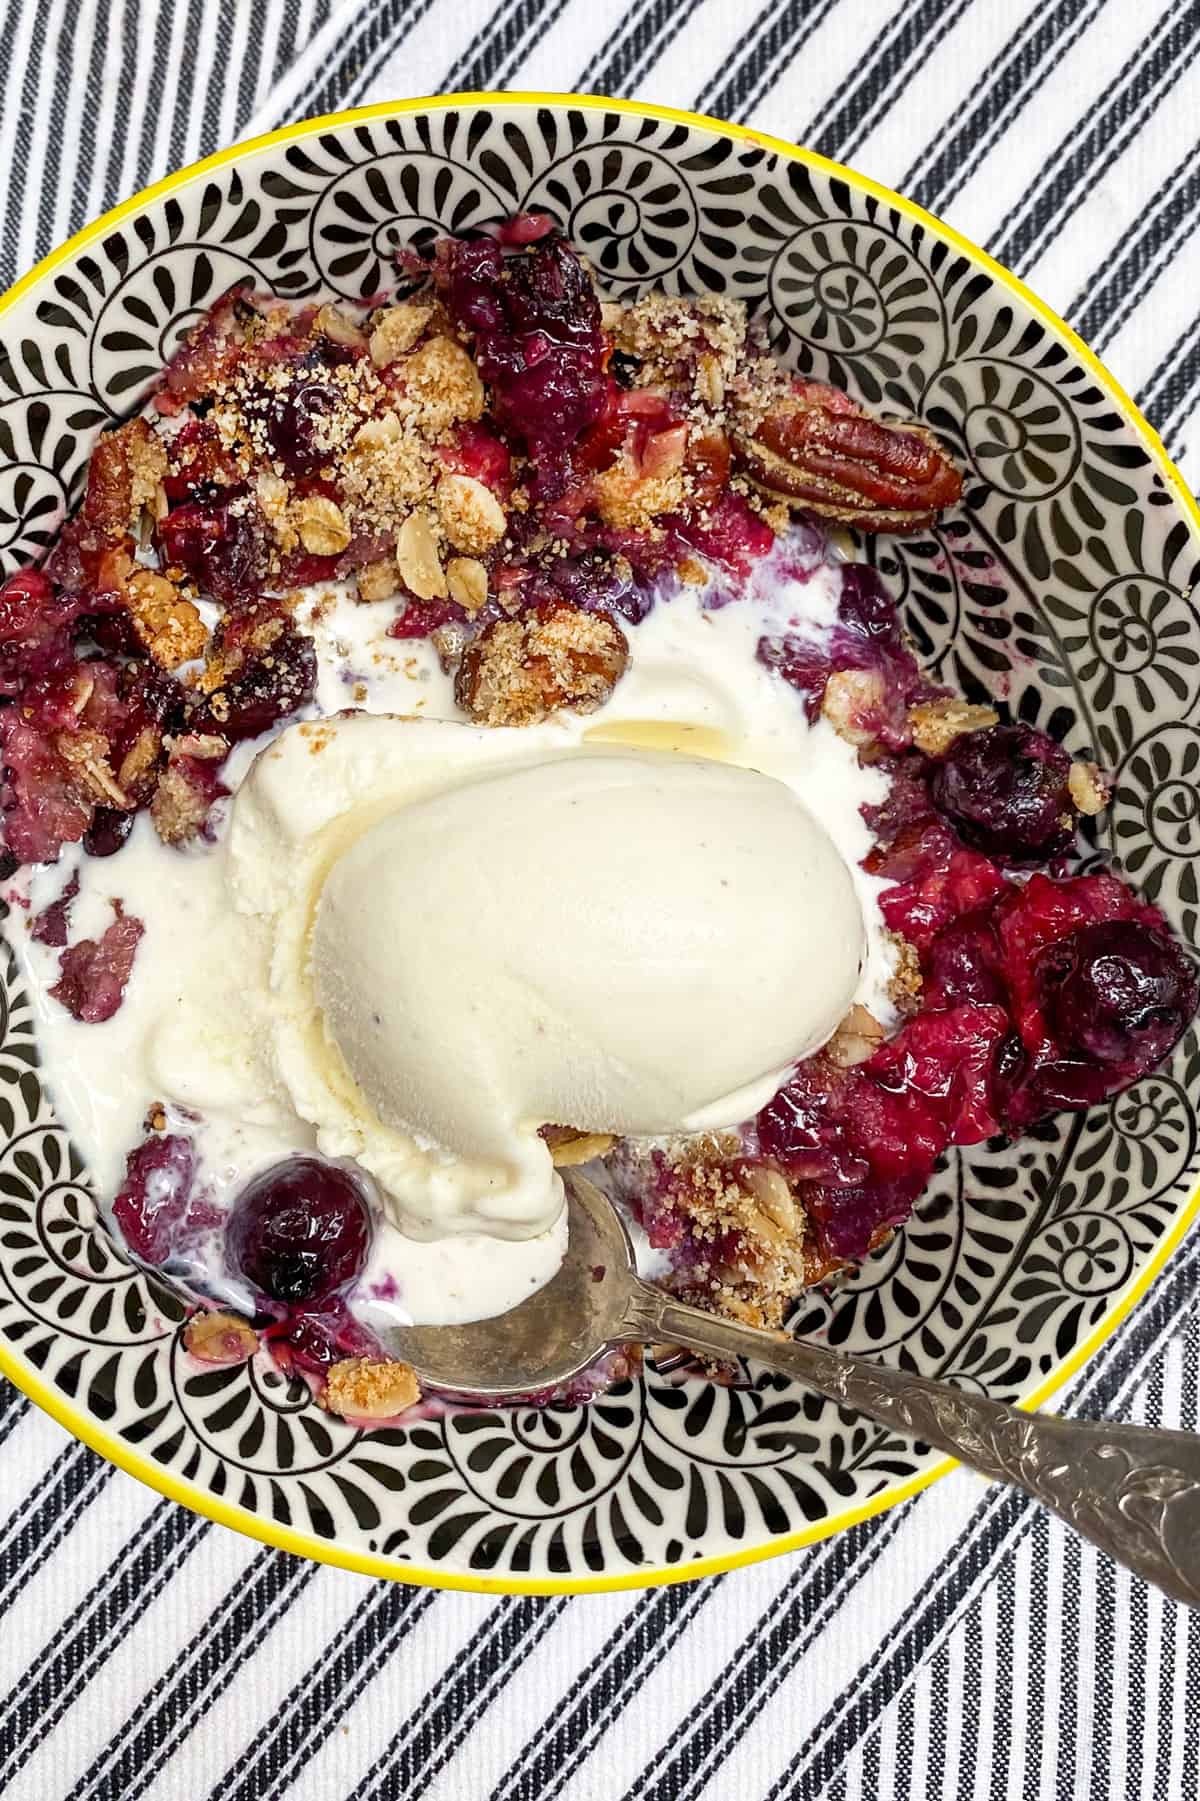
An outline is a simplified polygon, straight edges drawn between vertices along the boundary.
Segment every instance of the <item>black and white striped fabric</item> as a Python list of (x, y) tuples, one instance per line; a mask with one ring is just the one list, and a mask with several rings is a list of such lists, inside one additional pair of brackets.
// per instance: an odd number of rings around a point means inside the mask
[[(1124, 1576), (1022, 1500), (960, 1473), (912, 1503), (797, 1555), (689, 1586), (579, 1599), (491, 1599), (382, 1585), (267, 1550), (186, 1513), (103, 1464), (8, 1388), (0, 1407), (0, 1782), (8, 1800), (409, 1801), (868, 1801), (1193, 1796), (1200, 1792), (1200, 1620)], [(817, 148), (905, 191), (993, 250), (1081, 330), (1138, 400), (1194, 482), (1200, 474), (1200, 4), (1191, 0), (488, 0), (6, 0), (0, 11), (0, 275), (6, 283), (105, 206), (189, 160), (292, 119), (390, 97), (488, 87), (606, 92), (708, 111)], [(1069, 1409), (1200, 1428), (1200, 1242), (1186, 1246), (1065, 1401)]]

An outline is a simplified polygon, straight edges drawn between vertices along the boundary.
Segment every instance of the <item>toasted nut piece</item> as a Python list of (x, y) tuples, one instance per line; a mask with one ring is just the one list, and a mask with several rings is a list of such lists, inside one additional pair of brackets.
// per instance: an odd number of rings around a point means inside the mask
[(328, 1410), (348, 1419), (388, 1419), (400, 1414), (420, 1399), (420, 1386), (412, 1366), (398, 1361), (377, 1361), (362, 1357), (336, 1362), (329, 1370), (321, 1401)]
[(447, 594), (446, 576), (438, 556), (436, 540), (427, 516), (421, 512), (412, 512), (404, 522), (397, 535), (396, 558), (400, 576), (406, 588), (419, 599), (445, 598)]
[(326, 556), (337, 555), (350, 544), (351, 530), (341, 510), (333, 501), (322, 495), (307, 495), (294, 504), (293, 516), (302, 544), (311, 554)]
[(770, 411), (750, 436), (736, 436), (734, 445), (749, 476), (769, 494), (869, 532), (903, 532), (927, 528), (942, 509), (961, 498), (962, 475), (932, 433), (915, 423), (886, 423), (870, 416), (844, 394), (819, 383), (799, 383), (785, 400)]
[(641, 470), (646, 477), (653, 480), (664, 480), (682, 469), (688, 446), (689, 428), (686, 424), (679, 424), (653, 434), (647, 441), (641, 456)]
[(796, 1246), (804, 1237), (805, 1217), (782, 1173), (768, 1165), (754, 1164), (747, 1168), (743, 1179), (755, 1201), (755, 1209), (745, 1223), (749, 1230), (774, 1245)]
[(287, 482), (271, 470), (264, 470), (258, 476), (256, 482), (256, 496), (259, 507), (281, 549), (285, 554), (293, 550), (298, 540), (296, 525), (292, 517), (292, 494)]
[(696, 396), (704, 404), (715, 410), (723, 404), (725, 390), (724, 378), (719, 357), (706, 351), (698, 357), (694, 385)]
[(969, 704), (955, 695), (947, 695), (909, 707), (908, 718), (915, 747), (926, 755), (940, 756), (959, 736), (996, 724), (1000, 716), (992, 707)]
[(456, 621), (449, 621), (433, 630), (429, 635), (431, 643), (437, 653), (441, 667), (444, 673), (448, 674), (454, 669), (462, 654), (466, 641), (466, 633), (463, 625)]
[(144, 788), (156, 765), (162, 748), (162, 735), (157, 725), (146, 725), (139, 732), (122, 759), (117, 775), (118, 785), (132, 796), (138, 797), (139, 790)]
[(396, 304), (373, 315), (369, 346), (372, 361), (378, 368), (389, 364), (411, 349), (417, 342), (433, 314), (433, 306), (414, 302)]
[(87, 524), (115, 544), (138, 527), (144, 509), (155, 507), (160, 486), (169, 469), (165, 447), (144, 418), (138, 417), (101, 436), (94, 448), (88, 470), (87, 488), (82, 509)]
[(223, 737), (212, 733), (189, 732), (178, 735), (169, 741), (171, 755), (183, 755), (202, 761), (222, 759), (229, 751), (229, 744)]
[(923, 987), (919, 956), (914, 945), (897, 932), (886, 932), (885, 937), (895, 953), (894, 967), (888, 983), (888, 997), (902, 1014), (914, 1011)]
[(706, 586), (709, 580), (709, 573), (704, 564), (697, 559), (689, 556), (684, 558), (676, 567), (676, 572), (680, 580), (686, 584), (697, 586)]
[(611, 619), (561, 602), (543, 602), (513, 619), (495, 620), (466, 647), (454, 686), (458, 703), (476, 721), (490, 726), (535, 724), (562, 707), (590, 713), (608, 698), (628, 661), (628, 640)]
[(109, 741), (103, 734), (93, 729), (58, 733), (54, 741), (57, 752), (70, 769), (77, 785), (103, 804), (124, 810), (132, 805), (131, 798), (117, 782), (109, 762)]
[(825, 1055), (838, 1067), (846, 1068), (855, 1066), (868, 1060), (884, 1039), (884, 1028), (864, 1006), (854, 1003), (825, 1048)]
[(258, 1336), (247, 1322), (230, 1313), (202, 1311), (192, 1316), (184, 1330), (184, 1345), (197, 1358), (216, 1364), (235, 1364), (248, 1360), (258, 1349)]
[(334, 304), (324, 304), (317, 312), (315, 322), (317, 329), (333, 342), (348, 347), (361, 347), (366, 345), (367, 337), (360, 325)]
[(1104, 776), (1094, 763), (1074, 760), (1068, 774), (1068, 790), (1077, 809), (1086, 816), (1095, 816), (1107, 806), (1109, 798), (1109, 788)]
[(593, 487), (598, 512), (605, 523), (619, 530), (647, 531), (658, 516), (678, 510), (685, 498), (683, 468), (677, 466), (674, 472), (660, 477), (653, 477), (633, 468), (627, 459), (623, 458), (594, 478)]
[(447, 473), (441, 477), (436, 490), (436, 503), (440, 520), (447, 538), (453, 547), (475, 557), (488, 550), (503, 537), (507, 527), (507, 516), (495, 494), (482, 482), (467, 474)]
[(616, 1141), (612, 1134), (592, 1133), (573, 1136), (551, 1144), (552, 1160), (556, 1168), (576, 1167), (606, 1154)]
[(130, 577), (124, 590), (135, 631), (154, 661), (166, 669), (173, 669), (203, 653), (208, 635), (197, 608), (183, 597), (172, 582), (149, 569), (137, 569)]
[(383, 558), (365, 565), (357, 571), (356, 579), (359, 599), (365, 603), (388, 599), (399, 590), (399, 572), (393, 559)]
[(484, 411), (484, 388), (474, 363), (465, 349), (451, 339), (438, 336), (413, 352), (404, 363), (402, 370), (406, 398), (419, 408), (419, 421), (426, 432), (437, 433), (458, 422), (478, 419)]
[(862, 748), (874, 743), (879, 734), (871, 716), (877, 717), (886, 704), (886, 690), (881, 676), (871, 671), (847, 669), (834, 671), (828, 679), (822, 702), (822, 714), (828, 719), (839, 736), (852, 745)]
[(484, 565), (474, 558), (460, 557), (449, 560), (446, 570), (449, 598), (469, 613), (475, 613), (485, 605), (488, 594), (488, 574)]

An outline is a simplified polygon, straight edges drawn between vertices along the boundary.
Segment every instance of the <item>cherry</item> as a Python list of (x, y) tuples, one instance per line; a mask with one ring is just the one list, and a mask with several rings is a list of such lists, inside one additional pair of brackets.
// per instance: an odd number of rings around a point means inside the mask
[(103, 858), (115, 854), (123, 845), (131, 832), (135, 816), (133, 811), (104, 807), (97, 807), (83, 839), (84, 848), (90, 856)]
[(1132, 1081), (1161, 1062), (1179, 1040), (1198, 1007), (1197, 975), (1180, 949), (1161, 929), (1132, 920), (1116, 920), (1088, 925), (1050, 945), (1037, 960), (1036, 973), (1043, 1006), (1053, 1030), (1065, 1050), (1119, 1072), (1123, 1081)]
[(295, 1157), (263, 1171), (241, 1192), (227, 1226), (226, 1244), (229, 1261), (257, 1289), (279, 1302), (292, 1306), (325, 1297), (351, 1284), (364, 1267), (371, 1234), (367, 1205), (360, 1183), (344, 1169), (312, 1157)]
[(248, 599), (258, 592), (265, 569), (265, 538), (262, 519), (245, 494), (214, 504), (185, 503), (172, 509), (156, 527), (156, 540), (166, 565), (182, 565), (202, 590), (225, 603)]
[(993, 726), (959, 736), (941, 758), (931, 764), (926, 778), (933, 803), (967, 845), (1011, 864), (1026, 865), (1043, 863), (1068, 852), (1073, 841), (1075, 814), (1067, 784), (1071, 761), (1067, 752), (1047, 736), (1023, 724)]
[(275, 456), (293, 478), (313, 477), (330, 459), (330, 450), (322, 441), (324, 425), (339, 403), (339, 392), (332, 384), (318, 380), (296, 382), (286, 390), (269, 393), (264, 409), (264, 430)]

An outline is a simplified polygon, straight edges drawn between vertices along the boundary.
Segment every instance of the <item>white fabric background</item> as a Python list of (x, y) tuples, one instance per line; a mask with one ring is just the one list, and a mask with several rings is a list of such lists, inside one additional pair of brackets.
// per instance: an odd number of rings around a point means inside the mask
[[(756, 1801), (1186, 1797), (1200, 1792), (1200, 1620), (1118, 1573), (1029, 1505), (960, 1473), (902, 1509), (801, 1554), (686, 1587), (594, 1598), (504, 1601), (399, 1588), (304, 1564), (197, 1520), (106, 1466), (7, 1388), (0, 1405), (0, 1790), (14, 1801), (146, 1796), (162, 1801), (432, 1797), (436, 1801)], [(600, 91), (701, 108), (812, 145), (912, 194), (1001, 257), (1086, 334), (1197, 479), (1196, 405), (1200, 402), (1200, 7), (1191, 0), (614, 0), (166, 0), (5, 0), (0, 7), (0, 273), (8, 280), (109, 203), (225, 142), (340, 105), (476, 86)], [(1200, 1426), (1200, 1245), (1186, 1246), (1063, 1406)]]

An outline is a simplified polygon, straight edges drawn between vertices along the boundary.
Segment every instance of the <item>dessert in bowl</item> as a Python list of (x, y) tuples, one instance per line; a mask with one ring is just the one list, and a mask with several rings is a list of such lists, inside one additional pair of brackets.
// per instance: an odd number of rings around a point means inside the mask
[[(1063, 1111), (1093, 1108), (1151, 1074), (1182, 1040), (1197, 1005), (1192, 963), (1158, 904), (1091, 854), (1116, 761), (1107, 742), (1039, 709), (1019, 677), (984, 689), (955, 640), (940, 669), (928, 641), (934, 594), (957, 593), (984, 646), (1005, 642), (1005, 532), (987, 524), (977, 394), (948, 405), (975, 362), (964, 328), (956, 360), (907, 405), (834, 357), (821, 370), (778, 330), (782, 253), (757, 292), (752, 213), (732, 281), (700, 254), (681, 296), (620, 265), (621, 242), (563, 203), (549, 174), (508, 205), (411, 231), (388, 255), (310, 287), (248, 271), (187, 320), (159, 379), (147, 368), (131, 415), (94, 448), (80, 509), (6, 589), (6, 826), (16, 946), (52, 1093), (126, 1250), (196, 1308), (171, 1336), (173, 1368), (200, 1393), (282, 1395), (309, 1432), (336, 1433), (335, 1487), (360, 1444), (391, 1444), (401, 1473), (425, 1435), (461, 1449), (476, 1431), (600, 1433), (645, 1405), (738, 1419), (749, 1458), (796, 1498), (795, 1467), (810, 1461), (837, 1492), (836, 1462), (804, 1456), (795, 1402), (780, 1441), (754, 1372), (673, 1383), (664, 1353), (641, 1375), (637, 1346), (547, 1405), (536, 1429), (420, 1393), (375, 1337), (391, 1317), (433, 1322), (498, 1313), (551, 1275), (561, 1254), (561, 1166), (586, 1160), (642, 1227), (649, 1268), (692, 1300), (768, 1326), (818, 1316), (842, 1339), (914, 1207), (936, 1221), (938, 1174), (974, 1145), (1033, 1164)], [(382, 150), (363, 169), (366, 192), (423, 165), (427, 152)], [(1160, 535), (1149, 495), (1132, 538), (1186, 549), (1177, 525)], [(281, 210), (301, 162), (263, 176)], [(920, 593), (898, 546), (930, 557)], [(990, 364), (981, 401), (1004, 413)], [(918, 331), (896, 317), (891, 355)]]

